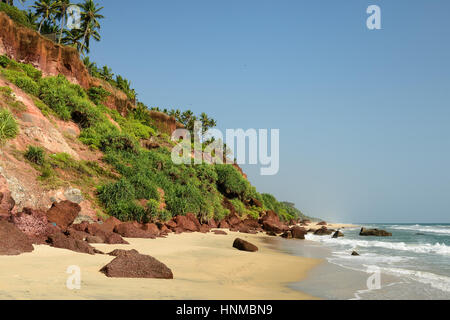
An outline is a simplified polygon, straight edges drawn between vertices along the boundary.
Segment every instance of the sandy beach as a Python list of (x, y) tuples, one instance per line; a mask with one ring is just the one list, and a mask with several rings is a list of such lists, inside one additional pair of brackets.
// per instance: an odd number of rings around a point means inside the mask
[[(305, 278), (310, 270), (321, 263), (320, 259), (300, 258), (275, 250), (267, 241), (270, 237), (263, 234), (253, 235), (228, 232), (228, 235), (222, 235), (194, 233), (172, 234), (167, 238), (159, 238), (155, 240), (141, 239), (127, 239), (131, 245), (95, 245), (97, 249), (107, 253), (115, 249), (137, 250), (141, 253), (150, 255), (164, 263), (173, 271), (175, 280), (134, 279), (118, 279), (108, 278), (98, 271), (115, 258), (107, 255), (97, 255), (93, 256), (44, 246), (35, 246), (35, 252), (11, 257), (0, 257), (0, 299), (131, 299), (135, 300), (150, 299), (254, 299), (258, 300), (271, 299), (316, 299), (310, 295), (288, 288), (288, 284), (300, 281)], [(65, 284), (70, 275), (66, 273), (68, 267), (74, 265), (81, 269), (81, 290), (69, 290)], [(231, 247), (236, 236), (256, 244), (260, 248), (257, 253), (241, 252)], [(339, 225), (331, 225), (328, 227), (339, 227)]]

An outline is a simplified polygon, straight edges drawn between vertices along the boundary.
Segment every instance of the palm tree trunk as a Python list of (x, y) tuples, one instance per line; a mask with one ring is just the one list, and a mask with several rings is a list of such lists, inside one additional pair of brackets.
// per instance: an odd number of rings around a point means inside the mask
[(62, 39), (63, 32), (63, 28), (65, 23), (65, 14), (63, 14), (61, 21), (60, 32), (60, 36), (58, 42), (58, 44), (60, 44)]
[(41, 29), (43, 24), (45, 20), (46, 19), (42, 19), (41, 23), (40, 23), (38, 31), (40, 35), (41, 33)]

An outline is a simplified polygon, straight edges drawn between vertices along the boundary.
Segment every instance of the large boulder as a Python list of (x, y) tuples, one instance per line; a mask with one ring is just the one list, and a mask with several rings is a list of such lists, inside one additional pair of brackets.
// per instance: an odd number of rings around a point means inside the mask
[(201, 225), (201, 224), (195, 214), (191, 213), (187, 213), (186, 216), (186, 218), (193, 222), (196, 227), (197, 231), (200, 231)]
[(69, 201), (63, 201), (58, 203), (54, 203), (51, 208), (47, 212), (47, 217), (48, 221), (56, 224), (59, 228), (65, 229), (72, 224), (77, 217), (81, 209), (80, 205)]
[(28, 208), (24, 208), (22, 212), (12, 216), (11, 220), (16, 227), (25, 234), (26, 234), (33, 244), (44, 244), (48, 236), (61, 230), (48, 222), (45, 212), (38, 210), (33, 210)]
[(47, 243), (51, 246), (57, 248), (70, 250), (76, 252), (88, 254), (93, 255), (96, 253), (96, 250), (86, 242), (81, 240), (76, 239), (66, 235), (63, 233), (56, 233), (48, 237)]
[(173, 273), (166, 265), (152, 257), (147, 255), (143, 255), (134, 250), (135, 251), (117, 251), (109, 254), (117, 256), (114, 260), (102, 268), (100, 272), (104, 273), (107, 277), (120, 278), (144, 278), (167, 279), (173, 279)]
[(157, 225), (152, 223), (148, 223), (143, 226), (143, 230), (147, 232), (151, 236), (155, 237), (159, 237), (160, 235), (160, 231)]
[(344, 237), (344, 234), (342, 232), (338, 231), (336, 231), (333, 236), (332, 238), (336, 239), (342, 237)]
[(221, 230), (214, 230), (213, 233), (217, 235), (227, 235), (227, 233), (225, 231)]
[(232, 213), (227, 217), (227, 221), (230, 226), (235, 226), (240, 224), (241, 223), (241, 219), (236, 213)]
[(328, 229), (325, 226), (320, 229), (316, 230), (314, 233), (314, 235), (322, 236), (329, 235), (333, 234), (333, 231)]
[(214, 229), (218, 228), (218, 225), (214, 219), (210, 219), (208, 222), (208, 226), (212, 229)]
[(252, 244), (251, 243), (239, 238), (238, 238), (234, 240), (233, 247), (241, 251), (254, 252), (258, 251), (258, 247)]
[(8, 255), (8, 256), (31, 252), (34, 250), (31, 240), (21, 231), (13, 224), (4, 220), (0, 220), (0, 255)]
[(384, 237), (388, 237), (392, 236), (392, 233), (390, 233), (384, 230), (374, 229), (370, 229), (362, 228), (360, 232), (360, 236), (371, 236)]
[(284, 233), (282, 232), (287, 231), (285, 226), (280, 223), (278, 223), (271, 221), (264, 221), (263, 223), (263, 227), (265, 231), (274, 232), (279, 234), (280, 233)]
[(109, 217), (102, 225), (102, 229), (105, 231), (109, 232), (113, 232), (115, 227), (121, 224), (122, 222), (118, 219), (114, 217)]
[(323, 221), (316, 224), (319, 226), (327, 226), (328, 225), (327, 222)]
[(305, 238), (306, 233), (307, 235), (307, 230), (304, 228), (298, 226), (294, 226), (290, 231), (292, 233), (292, 237), (295, 239), (299, 239), (304, 240)]
[(186, 232), (186, 231), (190, 232), (194, 232), (199, 231), (199, 228), (198, 227), (192, 220), (185, 216), (177, 216), (175, 219), (176, 225), (177, 225), (176, 229), (178, 229), (178, 231)]
[(114, 231), (123, 237), (128, 238), (137, 238), (150, 239), (154, 239), (157, 237), (139, 227), (136, 223), (132, 222), (127, 222), (119, 225), (115, 227)]
[(220, 220), (220, 224), (219, 222), (218, 228), (223, 229), (229, 229), (230, 227), (230, 226), (226, 220), (222, 220), (221, 222)]
[(15, 206), (15, 201), (12, 197), (10, 192), (6, 188), (6, 184), (3, 188), (1, 184), (0, 185), (0, 219), (6, 219), (10, 217), (11, 213)]

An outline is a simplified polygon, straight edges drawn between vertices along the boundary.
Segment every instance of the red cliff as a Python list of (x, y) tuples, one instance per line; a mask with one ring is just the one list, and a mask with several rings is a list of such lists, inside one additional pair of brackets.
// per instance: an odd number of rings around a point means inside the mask
[(85, 88), (89, 88), (89, 74), (83, 63), (79, 58), (77, 50), (73, 48), (59, 45), (40, 35), (35, 31), (19, 25), (15, 23), (4, 13), (0, 11), (0, 55), (6, 54), (17, 61), (31, 64), (41, 70), (47, 76), (52, 75), (63, 74), (71, 81), (80, 85)]

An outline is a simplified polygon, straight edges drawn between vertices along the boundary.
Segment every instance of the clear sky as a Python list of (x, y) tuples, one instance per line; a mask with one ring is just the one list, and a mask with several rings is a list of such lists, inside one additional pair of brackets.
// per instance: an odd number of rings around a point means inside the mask
[[(92, 46), (91, 59), (111, 67), (114, 72), (129, 78), (139, 94), (138, 98), (151, 107), (191, 109), (197, 113), (204, 111), (217, 120), (220, 128), (280, 128), (281, 152), (280, 172), (277, 176), (261, 177), (258, 167), (245, 167), (251, 181), (262, 192), (272, 193), (279, 199), (293, 202), (307, 214), (330, 220), (350, 222), (450, 222), (450, 26), (449, 22), (450, 4), (449, 0), (389, 0), (323, 0), (319, 1), (283, 0), (185, 0), (143, 1), (98, 0), (105, 8), (101, 31), (102, 41)], [(366, 8), (373, 4), (380, 5), (382, 12), (382, 30), (369, 31), (366, 27)]]

